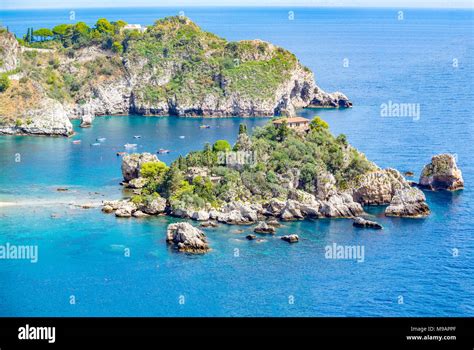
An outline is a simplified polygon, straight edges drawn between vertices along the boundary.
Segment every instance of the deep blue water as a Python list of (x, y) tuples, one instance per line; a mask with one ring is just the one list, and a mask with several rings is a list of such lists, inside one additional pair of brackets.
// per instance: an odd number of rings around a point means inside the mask
[[(232, 40), (260, 38), (288, 48), (313, 70), (320, 86), (328, 91), (341, 90), (355, 102), (351, 110), (305, 110), (300, 113), (308, 117), (319, 115), (328, 121), (334, 134), (345, 133), (352, 144), (381, 166), (415, 171), (416, 177), (433, 154), (444, 152), (456, 153), (467, 187), (459, 193), (426, 193), (433, 214), (422, 220), (384, 218), (382, 207), (368, 210), (386, 229), (378, 232), (354, 229), (349, 220), (322, 220), (287, 223), (277, 234), (299, 233), (301, 241), (293, 246), (271, 237), (264, 242), (247, 242), (245, 236), (251, 227), (222, 226), (207, 231), (213, 251), (205, 256), (190, 256), (173, 252), (165, 245), (165, 230), (170, 218), (118, 219), (94, 209), (81, 209), (56, 202), (89, 201), (120, 197), (120, 159), (115, 155), (127, 142), (134, 143), (133, 135), (141, 135), (138, 151), (155, 151), (160, 148), (172, 149), (171, 154), (159, 156), (168, 163), (179, 155), (221, 138), (234, 140), (241, 118), (212, 119), (204, 121), (211, 129), (200, 130), (201, 119), (129, 117), (98, 117), (91, 129), (75, 128), (82, 145), (72, 145), (72, 139), (31, 137), (0, 137), (0, 199), (30, 202), (22, 206), (0, 208), (0, 243), (39, 245), (39, 261), (35, 264), (26, 261), (0, 260), (0, 279), (5, 287), (0, 290), (0, 315), (15, 316), (75, 315), (191, 316), (474, 316), (474, 245), (473, 145), (473, 76), (474, 30), (473, 11), (423, 10), (404, 10), (404, 21), (397, 21), (398, 9), (294, 9), (294, 21), (288, 20), (288, 9), (184, 9), (186, 15), (206, 29)], [(28, 11), (0, 11), (0, 21), (20, 36), (28, 27), (50, 26), (68, 21), (69, 10)], [(131, 23), (150, 24), (157, 18), (178, 13), (179, 9), (96, 9), (76, 11), (76, 20), (92, 24), (98, 18), (123, 19)], [(341, 245), (362, 245), (365, 249), (365, 262), (324, 259), (324, 247), (334, 242)], [(380, 105), (389, 101), (420, 104), (420, 118), (380, 117)], [(250, 128), (265, 123), (265, 119), (244, 119)], [(108, 138), (99, 148), (89, 146), (98, 137)], [(70, 192), (58, 193), (55, 188), (68, 185)], [(69, 304), (71, 294), (76, 297), (76, 305)], [(130, 258), (123, 255), (125, 248), (130, 248)], [(21, 154), (21, 162), (15, 162), (16, 153)], [(180, 295), (185, 297), (184, 306), (179, 303)], [(343, 66), (346, 57), (350, 65)]]

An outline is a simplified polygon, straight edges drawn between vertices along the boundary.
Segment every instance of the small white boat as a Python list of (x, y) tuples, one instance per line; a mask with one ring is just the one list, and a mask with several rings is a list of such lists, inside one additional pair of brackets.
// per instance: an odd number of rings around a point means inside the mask
[(170, 153), (170, 150), (166, 149), (159, 149), (157, 153), (161, 154), (165, 154)]
[(102, 144), (100, 143), (92, 143), (91, 146), (99, 146)]
[(73, 140), (72, 143), (75, 144), (81, 144), (81, 140)]
[(184, 139), (186, 137), (182, 135), (178, 137), (181, 139)]
[(140, 139), (141, 137), (141, 135), (137, 135), (133, 136), (135, 139)]
[(128, 143), (123, 146), (127, 149), (132, 149), (137, 147), (137, 144), (130, 144)]
[(106, 138), (97, 138), (96, 141), (101, 142), (105, 142), (106, 140)]
[(207, 129), (212, 127), (209, 125), (201, 125), (200, 128), (203, 129)]

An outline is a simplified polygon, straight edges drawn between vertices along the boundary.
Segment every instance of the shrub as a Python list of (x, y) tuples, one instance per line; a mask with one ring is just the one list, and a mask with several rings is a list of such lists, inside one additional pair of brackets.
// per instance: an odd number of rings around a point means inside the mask
[(215, 142), (213, 146), (213, 151), (216, 152), (226, 152), (231, 150), (231, 146), (228, 141), (224, 140), (219, 140)]
[(329, 124), (318, 116), (316, 116), (310, 123), (310, 128), (313, 130), (329, 129)]
[(5, 91), (10, 87), (11, 83), (9, 78), (7, 74), (5, 73), (1, 74), (0, 75), (0, 92), (4, 92)]
[(159, 161), (157, 162), (147, 162), (143, 164), (142, 165), (140, 172), (141, 176), (145, 178), (152, 179), (161, 179), (168, 169), (168, 168), (164, 162)]
[(114, 43), (113, 41), (112, 47), (112, 51), (120, 54), (123, 52), (123, 45), (117, 41), (115, 41)]

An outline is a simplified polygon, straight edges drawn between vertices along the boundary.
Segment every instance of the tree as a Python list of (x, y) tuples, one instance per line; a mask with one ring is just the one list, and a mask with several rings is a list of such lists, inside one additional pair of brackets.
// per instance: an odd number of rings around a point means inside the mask
[(242, 134), (247, 134), (247, 125), (242, 123), (239, 126), (239, 135)]
[(50, 29), (46, 28), (41, 28), (33, 32), (34, 37), (35, 36), (39, 36), (41, 39), (42, 42), (43, 40), (44, 42), (45, 38), (49, 38), (53, 36), (53, 32)]
[(123, 52), (123, 46), (120, 42), (116, 41), (114, 42), (113, 43), (111, 48), (113, 52), (119, 53), (119, 54)]
[(325, 130), (329, 129), (329, 124), (318, 116), (316, 116), (310, 123), (310, 129), (313, 130), (321, 130), (325, 129)]
[(74, 32), (82, 34), (86, 34), (90, 31), (90, 27), (84, 22), (79, 22), (75, 24), (73, 30), (74, 28)]
[(100, 18), (96, 23), (95, 28), (101, 33), (106, 33), (113, 34), (114, 30), (114, 26), (106, 19), (104, 18)]
[(282, 141), (283, 141), (288, 137), (290, 130), (288, 127), (286, 120), (282, 120), (284, 121), (277, 127), (277, 140), (281, 142)]
[(347, 146), (348, 144), (347, 138), (345, 134), (340, 134), (336, 139), (337, 142), (344, 146)]
[(147, 162), (143, 164), (142, 165), (140, 172), (140, 174), (142, 177), (154, 179), (160, 179), (168, 169), (168, 168), (164, 162), (159, 161), (157, 162)]
[(11, 83), (7, 74), (3, 73), (5, 74), (0, 74), (0, 92), (4, 92), (6, 90), (10, 87)]
[(169, 170), (166, 174), (164, 178), (163, 184), (164, 196), (169, 198), (172, 195), (178, 191), (184, 179), (183, 175), (178, 166), (174, 165), (172, 165)]
[(72, 25), (66, 24), (58, 24), (60, 25), (55, 26), (52, 31), (54, 35), (61, 38), (67, 35), (71, 26)]
[(215, 142), (213, 146), (213, 151), (216, 152), (226, 152), (231, 150), (231, 146), (228, 141), (224, 140), (219, 140)]

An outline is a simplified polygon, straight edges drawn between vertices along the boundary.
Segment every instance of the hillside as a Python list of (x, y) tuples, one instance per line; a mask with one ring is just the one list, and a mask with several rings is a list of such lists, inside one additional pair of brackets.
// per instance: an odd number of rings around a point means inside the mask
[(37, 30), (33, 33), (44, 35), (32, 42), (30, 36), (18, 41), (5, 30), (0, 31), (0, 70), (3, 80), (9, 81), (0, 91), (0, 133), (33, 133), (36, 128), (41, 133), (48, 134), (47, 125), (55, 125), (50, 134), (69, 134), (72, 130), (68, 119), (111, 114), (175, 115), (180, 116), (257, 116), (294, 115), (297, 108), (310, 107), (350, 107), (352, 103), (341, 93), (327, 94), (315, 84), (313, 73), (289, 51), (259, 40), (231, 42), (203, 30), (190, 20), (183, 17), (169, 17), (157, 21), (144, 32), (124, 29), (126, 24), (122, 21), (111, 22), (101, 18), (92, 29), (82, 22), (72, 25), (59, 25), (52, 29)]

